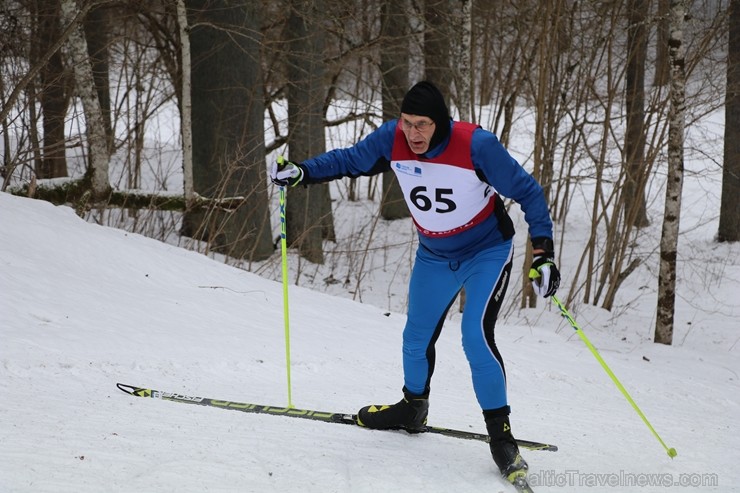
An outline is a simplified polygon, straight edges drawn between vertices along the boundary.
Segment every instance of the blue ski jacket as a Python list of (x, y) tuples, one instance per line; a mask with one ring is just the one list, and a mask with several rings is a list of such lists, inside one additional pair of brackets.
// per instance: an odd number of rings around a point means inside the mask
[[(336, 149), (303, 161), (300, 165), (304, 173), (302, 183), (307, 184), (324, 182), (343, 177), (370, 176), (393, 169), (401, 184), (405, 199), (419, 231), (420, 246), (436, 257), (452, 260), (465, 260), (478, 252), (505, 242), (514, 236), (514, 228), (501, 197), (512, 199), (518, 203), (523, 211), (533, 243), (552, 238), (552, 222), (541, 186), (508, 152), (494, 134), (478, 126), (462, 122), (450, 121), (450, 132), (445, 140), (422, 155), (411, 154), (397, 119), (383, 123), (379, 128), (351, 147)], [(470, 219), (460, 219), (460, 227), (451, 228), (444, 221), (455, 214), (461, 215), (461, 208), (470, 208)], [(426, 225), (446, 224), (442, 232)], [(467, 193), (479, 194), (473, 201), (463, 197)], [(491, 200), (484, 210), (477, 204), (484, 200)]]

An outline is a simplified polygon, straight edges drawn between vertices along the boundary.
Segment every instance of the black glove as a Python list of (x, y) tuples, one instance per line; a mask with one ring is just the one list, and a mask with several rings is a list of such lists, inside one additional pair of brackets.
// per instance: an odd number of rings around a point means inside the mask
[(532, 238), (533, 249), (538, 252), (534, 254), (533, 262), (529, 272), (529, 277), (532, 282), (533, 290), (540, 296), (546, 298), (554, 295), (559, 287), (560, 283), (560, 274), (554, 261), (554, 248), (553, 241), (549, 238)]
[(273, 163), (270, 172), (270, 177), (273, 184), (281, 186), (288, 186), (293, 187), (300, 183), (303, 178), (304, 174), (302, 167), (298, 164), (284, 159), (283, 156), (279, 156), (277, 162)]

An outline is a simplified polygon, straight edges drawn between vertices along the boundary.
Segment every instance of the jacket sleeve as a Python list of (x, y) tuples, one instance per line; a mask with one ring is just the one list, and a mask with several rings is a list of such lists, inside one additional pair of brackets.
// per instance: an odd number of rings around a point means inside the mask
[(519, 203), (528, 225), (531, 238), (553, 238), (552, 223), (542, 187), (508, 152), (493, 133), (482, 129), (478, 129), (474, 132), (471, 148), (472, 159), (475, 167), (482, 172), (487, 181), (498, 193), (504, 197), (512, 199)]
[(351, 147), (333, 150), (308, 159), (300, 163), (304, 173), (303, 183), (308, 184), (325, 182), (343, 177), (371, 176), (389, 170), (390, 166), (391, 152), (393, 145), (397, 120), (393, 120), (382, 124), (379, 128)]

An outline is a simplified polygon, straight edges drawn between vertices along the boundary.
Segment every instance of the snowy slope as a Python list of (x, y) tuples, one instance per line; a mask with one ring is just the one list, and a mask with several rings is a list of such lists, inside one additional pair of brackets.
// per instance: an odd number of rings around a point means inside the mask
[[(0, 471), (0, 492), (257, 491), (359, 492), (367, 491), (480, 492), (511, 491), (497, 476), (485, 445), (426, 435), (417, 436), (194, 407), (127, 396), (114, 387), (117, 382), (226, 399), (286, 405), (287, 395), (281, 285), (190, 252), (133, 234), (85, 223), (68, 208), (0, 193)], [(715, 347), (664, 347), (599, 331), (587, 333), (666, 442), (680, 454), (671, 460), (578, 339), (554, 313), (537, 318), (538, 326), (501, 325), (496, 333), (507, 364), (514, 431), (520, 437), (557, 443), (560, 452), (527, 452), (536, 492), (589, 492), (740, 491), (740, 456), (737, 447), (740, 418), (740, 359), (730, 347), (738, 333), (715, 333)], [(401, 394), (400, 339), (405, 315), (294, 287), (290, 288), (293, 404), (302, 407), (351, 412), (368, 403), (395, 402)], [(429, 422), (483, 432), (460, 342), (459, 322), (452, 320), (440, 338)], [(630, 482), (657, 482), (661, 484), (639, 488)], [(696, 487), (667, 486), (686, 481)]]

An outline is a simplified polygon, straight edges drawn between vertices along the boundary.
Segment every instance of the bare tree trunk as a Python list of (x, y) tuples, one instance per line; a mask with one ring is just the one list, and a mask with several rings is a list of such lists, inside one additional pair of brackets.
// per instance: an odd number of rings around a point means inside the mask
[(456, 37), (455, 43), (456, 51), (454, 58), (456, 68), (454, 74), (456, 101), (456, 106), (459, 113), (459, 119), (463, 121), (474, 121), (472, 102), (473, 100), (472, 87), (473, 77), (471, 65), (472, 57), (472, 8), (473, 0), (456, 0), (453, 14), (458, 21), (455, 31)]
[(683, 41), (684, 19), (686, 12), (685, 0), (671, 0), (670, 12), (671, 16), (669, 50), (671, 65), (671, 86), (670, 95), (671, 103), (669, 115), (668, 166), (666, 185), (666, 200), (661, 240), (657, 311), (655, 334), (655, 343), (672, 344), (675, 305), (676, 272), (678, 237), (680, 222), (680, 212), (684, 165), (685, 85), (685, 69), (684, 65), (685, 49)]
[(655, 71), (653, 85), (657, 87), (661, 87), (668, 84), (670, 80), (670, 64), (668, 48), (670, 17), (670, 0), (658, 0), (657, 31), (656, 54)]
[[(107, 139), (102, 111), (95, 84), (92, 67), (88, 55), (87, 44), (80, 24), (70, 32), (67, 45), (68, 51), (74, 70), (76, 87), (82, 102), (85, 115), (86, 132), (90, 151), (90, 160), (87, 173), (90, 177), (92, 192), (97, 199), (106, 195), (110, 189), (109, 178), (108, 174), (110, 155), (108, 151)], [(75, 0), (62, 0), (61, 7), (61, 21), (65, 28), (73, 22), (79, 12), (79, 8)]]
[(110, 31), (109, 10), (106, 5), (92, 7), (84, 19), (83, 25), (94, 81), (100, 104), (109, 153), (113, 152), (114, 139), (111, 118), (111, 105), (109, 75), (109, 35)]
[[(298, 160), (305, 156), (311, 156), (325, 152), (325, 138), (323, 118), (323, 106), (326, 92), (324, 82), (324, 42), (320, 21), (324, 11), (321, 0), (291, 0), (289, 14), (285, 32), (288, 50), (287, 57), (288, 89), (289, 150), (291, 158)], [(314, 263), (323, 264), (323, 257), (322, 203), (329, 192), (327, 185), (318, 185), (307, 188), (297, 187), (290, 189), (286, 207), (286, 235), (290, 246), (298, 246), (301, 256)]]
[[(48, 58), (48, 62), (44, 63), (40, 71), (40, 89), (39, 98), (43, 122), (43, 157), (35, 171), (39, 178), (55, 178), (68, 176), (67, 164), (65, 152), (65, 122), (69, 99), (66, 89), (67, 73), (63, 63), (61, 50), (55, 49)], [(54, 45), (61, 36), (61, 27), (59, 23), (59, 18), (61, 5), (60, 0), (39, 0), (37, 4), (38, 28), (37, 36), (33, 42), (31, 64), (40, 63), (37, 56), (54, 49)]]
[(740, 93), (740, 0), (731, 0), (729, 7), (729, 39), (725, 112), (724, 157), (721, 204), (720, 209), (719, 228), (717, 237), (718, 241), (740, 241)]
[(626, 101), (626, 129), (624, 147), (624, 162), (626, 174), (626, 181), (624, 185), (624, 194), (630, 199), (625, 202), (624, 216), (626, 221), (643, 228), (649, 224), (646, 207), (645, 190), (647, 172), (644, 162), (645, 147), (644, 114), (644, 93), (645, 63), (647, 56), (647, 21), (649, 0), (629, 0), (628, 5), (628, 38), (625, 97)]
[(179, 29), (181, 78), (180, 104), (181, 122), (181, 131), (183, 154), (183, 176), (184, 196), (186, 204), (191, 204), (195, 196), (193, 182), (192, 126), (191, 75), (191, 57), (187, 11), (183, 0), (176, 0), (177, 17)]
[[(381, 34), (380, 65), (382, 89), (382, 99), (383, 119), (388, 120), (399, 116), (401, 104), (409, 84), (409, 19), (405, 4), (399, 6), (397, 1), (391, 0), (383, 0), (381, 6)], [(392, 171), (386, 171), (382, 177), (382, 193), (380, 207), (381, 217), (388, 220), (400, 219), (409, 217), (410, 213), (395, 175)]]
[(269, 257), (275, 250), (271, 240), (265, 166), (263, 81), (260, 51), (262, 39), (260, 30), (262, 7), (258, 2), (223, 2), (215, 9), (209, 0), (186, 0), (192, 59), (191, 83), (193, 134), (193, 183), (195, 192), (210, 198), (239, 197), (242, 203), (236, 210), (228, 211), (215, 207), (208, 211), (187, 213), (183, 222), (183, 234), (207, 241), (210, 247), (232, 257), (257, 261)]
[(424, 0), (424, 19), (425, 23), (424, 40), (425, 79), (429, 80), (439, 87), (449, 101), (451, 76), (450, 59), (450, 37), (449, 33), (450, 9), (449, 0)]

